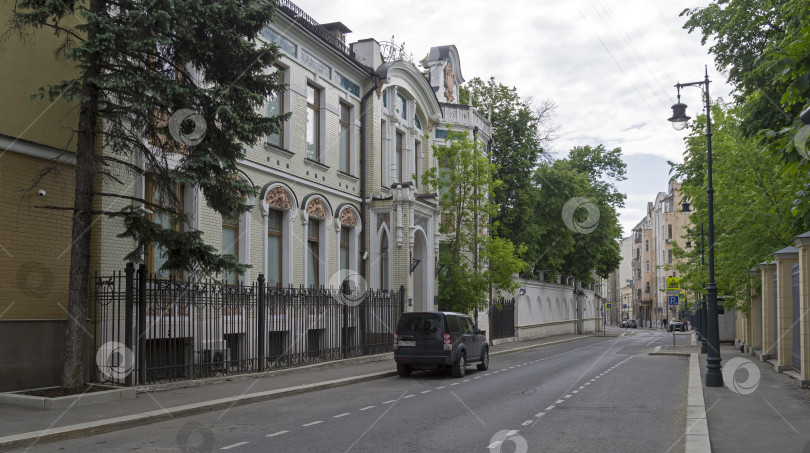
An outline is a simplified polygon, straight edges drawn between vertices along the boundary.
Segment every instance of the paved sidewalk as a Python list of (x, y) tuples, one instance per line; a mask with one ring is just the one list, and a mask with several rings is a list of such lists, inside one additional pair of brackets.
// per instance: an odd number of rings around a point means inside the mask
[(703, 414), (708, 424), (708, 437), (712, 446), (691, 443), (694, 448), (690, 449), (689, 437), (699, 440), (702, 424), (689, 422), (687, 426), (687, 453), (702, 451), (719, 453), (726, 452), (756, 452), (760, 451), (810, 453), (810, 390), (797, 388), (795, 380), (783, 374), (775, 372), (771, 364), (759, 360), (755, 355), (741, 352), (731, 344), (721, 344), (720, 354), (722, 359), (724, 387), (705, 387), (706, 354), (700, 354), (700, 342), (694, 345), (662, 346), (653, 354), (667, 354), (690, 355), (698, 360), (701, 395), (689, 395), (690, 416), (696, 421), (702, 417), (694, 411), (702, 404), (706, 406)]
[[(221, 409), (237, 405), (270, 400), (296, 394), (383, 378), (396, 375), (392, 353), (326, 363), (260, 374), (234, 376), (206, 381), (188, 381), (163, 387), (164, 391), (140, 391), (134, 399), (83, 407), (72, 407), (65, 410), (48, 410), (2, 405), (0, 409), (0, 450), (28, 445), (36, 439), (43, 443), (95, 434), (187, 415)], [(489, 355), (494, 356), (587, 338), (592, 335), (562, 335), (535, 340), (505, 343), (491, 346)], [(593, 336), (602, 336), (601, 332)]]

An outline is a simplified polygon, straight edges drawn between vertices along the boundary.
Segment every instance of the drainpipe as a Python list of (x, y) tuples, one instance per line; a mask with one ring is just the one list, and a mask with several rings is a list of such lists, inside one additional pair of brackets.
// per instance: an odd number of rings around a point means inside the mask
[[(374, 86), (361, 98), (360, 109), (360, 133), (361, 137), (360, 144), (360, 192), (361, 197), (360, 210), (360, 216), (365, 225), (364, 231), (364, 235), (371, 239), (370, 229), (366, 221), (366, 137), (365, 133), (366, 121), (366, 102), (373, 92), (379, 87), (380, 83), (378, 76), (374, 75)], [(365, 278), (367, 277), (367, 260), (365, 256), (367, 252), (366, 239), (361, 242), (360, 254), (361, 258), (360, 266), (361, 270), (360, 274)]]
[[(477, 241), (478, 233), (478, 205), (477, 198), (478, 188), (476, 185), (474, 188), (475, 205), (474, 214), (474, 242), (475, 246), (474, 251), (474, 269), (476, 274), (480, 273), (479, 272), (478, 253), (478, 245)], [(473, 144), (477, 149), (477, 139), (478, 127), (474, 125), (473, 134)], [(478, 328), (478, 309), (477, 304), (474, 309), (474, 313), (475, 327)]]

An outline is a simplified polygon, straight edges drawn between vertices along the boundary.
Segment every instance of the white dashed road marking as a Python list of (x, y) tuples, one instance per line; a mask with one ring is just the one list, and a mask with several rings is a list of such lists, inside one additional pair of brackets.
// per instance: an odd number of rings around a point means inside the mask
[(313, 421), (315, 422), (311, 422), (306, 424), (301, 425), (304, 427), (312, 426), (318, 424), (322, 423), (322, 421)]
[(244, 445), (249, 444), (249, 442), (240, 442), (228, 446), (222, 447), (221, 450), (227, 450), (238, 447)]
[(375, 406), (371, 405), (373, 406), (368, 406), (360, 409), (358, 410), (363, 411), (374, 408)]
[(273, 437), (288, 433), (290, 431), (284, 430), (286, 431), (281, 431), (274, 433), (266, 435), (266, 437)]
[(339, 418), (350, 415), (350, 413), (344, 413), (337, 415), (333, 416), (333, 418)]

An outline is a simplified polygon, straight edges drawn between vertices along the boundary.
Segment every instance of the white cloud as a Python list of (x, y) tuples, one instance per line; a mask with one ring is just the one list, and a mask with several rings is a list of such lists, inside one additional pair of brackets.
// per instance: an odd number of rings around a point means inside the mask
[[(392, 34), (418, 62), (432, 46), (455, 44), (459, 50), (463, 74), (466, 78), (494, 76), (498, 82), (516, 87), (521, 96), (540, 100), (551, 98), (558, 106), (556, 121), (560, 126), (559, 138), (549, 148), (561, 156), (574, 146), (588, 144), (622, 148), (628, 168), (629, 180), (618, 185), (628, 196), (627, 207), (619, 213), (626, 235), (646, 212), (646, 205), (658, 191), (665, 191), (670, 178), (666, 161), (682, 161), (684, 132), (674, 132), (667, 120), (676, 97), (675, 82), (702, 81), (706, 64), (713, 82), (711, 89), (713, 97), (728, 97), (729, 90), (697, 33), (689, 34), (681, 28), (686, 19), (678, 16), (685, 6), (659, 0), (613, 2), (605, 0), (501, 1), (470, 1), (394, 0), (382, 3), (368, 0), (341, 1), (295, 0), (296, 4), (321, 23), (340, 21), (354, 31), (349, 41), (375, 37), (379, 41), (390, 40)], [(689, 113), (693, 118), (700, 108), (700, 93), (696, 88), (682, 90), (682, 101), (690, 106)], [(701, 0), (693, 7), (707, 4), (709, 0)]]

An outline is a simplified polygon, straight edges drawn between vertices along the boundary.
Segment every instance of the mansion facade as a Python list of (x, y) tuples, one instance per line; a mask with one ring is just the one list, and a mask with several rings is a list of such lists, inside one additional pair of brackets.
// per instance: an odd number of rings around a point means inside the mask
[[(491, 145), (491, 123), (473, 107), (459, 104), (459, 86), (464, 82), (458, 50), (452, 45), (432, 47), (419, 67), (393, 46), (370, 38), (347, 44), (348, 27), (339, 22), (320, 24), (289, 1), (281, 0), (274, 21), (261, 32), (260, 39), (277, 44), (284, 54), (272, 70), (282, 72), (287, 90), (266, 100), (266, 114), (292, 113), (279, 132), (243, 149), (240, 176), (258, 190), (258, 196), (244, 200), (251, 208), (237, 218), (224, 218), (204, 203), (199, 187), (178, 186), (176, 190), (189, 221), (185, 227), (201, 231), (205, 242), (251, 266), (244, 274), (215, 276), (226, 284), (253, 284), (261, 273), (270, 285), (314, 288), (339, 286), (347, 274), (359, 274), (371, 289), (404, 291), (405, 311), (437, 310), (439, 230), (440, 214), (436, 190), (422, 182), (422, 174), (438, 165), (433, 149), (444, 144), (449, 130), (466, 131), (476, 140)], [(0, 338), (6, 344), (25, 345), (0, 354), (12, 358), (2, 374), (0, 390), (54, 384), (61, 370), (68, 284), (71, 215), (38, 209), (37, 189), (18, 198), (34, 179), (48, 204), (72, 204), (75, 145), (66, 146), (77, 121), (77, 111), (60, 100), (48, 108), (30, 102), (28, 95), (51, 81), (52, 74), (70, 72), (71, 68), (53, 59), (54, 38), (43, 33), (33, 49), (12, 45), (4, 57), (26, 62), (24, 66), (1, 65), (2, 97), (13, 107), (0, 112), (0, 170), (0, 208), (17, 221), (0, 222), (2, 264), (7, 277), (0, 281)], [(92, 227), (91, 272), (104, 275), (124, 269), (124, 256), (135, 248), (131, 240), (118, 238), (124, 227), (119, 219), (99, 217)], [(112, 169), (117, 181), (99, 180), (99, 193), (119, 193), (157, 203), (161, 201), (146, 175)], [(158, 247), (144, 252), (146, 269), (160, 279), (173, 276), (160, 268), (166, 258)], [(125, 198), (98, 196), (95, 202), (106, 211), (115, 211), (132, 202)], [(37, 180), (37, 173), (57, 160), (63, 170)], [(172, 222), (150, 212), (154, 222)], [(92, 344), (84, 356), (93, 358)], [(10, 13), (4, 6), (2, 18)]]

